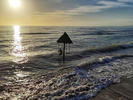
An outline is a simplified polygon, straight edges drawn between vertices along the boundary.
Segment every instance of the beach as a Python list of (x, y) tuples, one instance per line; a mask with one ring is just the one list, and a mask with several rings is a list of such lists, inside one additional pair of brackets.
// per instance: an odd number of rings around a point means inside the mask
[[(133, 40), (132, 36), (133, 28), (132, 26), (128, 27), (38, 27), (30, 27), (32, 26), (26, 27), (16, 26), (14, 27), (0, 27), (0, 74), (1, 72), (0, 81), (0, 99), (5, 100), (43, 100), (120, 100), (132, 100), (132, 90), (133, 64)], [(58, 49), (63, 47), (62, 44), (57, 44), (58, 38), (66, 31), (74, 43), (67, 46), (66, 51), (66, 58), (64, 64), (62, 60), (62, 56), (58, 55)]]
[[(0, 99), (4, 99), (2, 100), (9, 99), (14, 100), (14, 99), (18, 100), (19, 99), (24, 100), (22, 99), (31, 100), (35, 100), (33, 99), (42, 100), (65, 100), (63, 99), (70, 100), (89, 100), (87, 99), (94, 100), (119, 100), (118, 98), (120, 97), (125, 100), (132, 100), (132, 82), (133, 82), (131, 74), (127, 73), (132, 70), (132, 57), (128, 57), (131, 61), (130, 63), (125, 62), (125, 57), (127, 60), (128, 56), (127, 58), (126, 56), (121, 59), (122, 64), (121, 64), (119, 59), (117, 59), (114, 64), (114, 62), (107, 62), (111, 68), (111, 66), (113, 66), (113, 70), (116, 70), (116, 73), (122, 72), (119, 74), (122, 75), (121, 77), (111, 76), (106, 72), (103, 72), (106, 68), (107, 67), (102, 68), (102, 70), (98, 68), (92, 69), (91, 70), (91, 71), (85, 67), (85, 70), (81, 68), (76, 68), (75, 72), (71, 71), (72, 69), (70, 68), (62, 70), (57, 73), (51, 73), (46, 76), (47, 75), (43, 75), (36, 77), (36, 76), (33, 78), (25, 77), (25, 80), (18, 79), (22, 81), (12, 83), (4, 84), (0, 86), (0, 93), (1, 91)], [(124, 66), (130, 66), (131, 68), (127, 72), (123, 73), (122, 73)], [(95, 79), (97, 78), (97, 77), (96, 73), (100, 75), (97, 75), (102, 78)], [(103, 63), (99, 63), (98, 65), (103, 65)], [(88, 74), (89, 71), (94, 73)], [(122, 69), (118, 71), (118, 67), (119, 69), (121, 67)], [(117, 62), (117, 66), (115, 65)], [(103, 74), (103, 73), (104, 73), (104, 77)]]
[[(118, 84), (114, 84), (105, 89), (104, 89), (96, 96), (89, 100), (132, 100), (133, 96), (132, 95), (133, 90), (132, 92), (132, 84), (133, 80), (132, 78), (130, 79), (123, 79), (123, 81)], [(14, 94), (15, 97), (12, 97), (13, 100), (14, 98), (19, 99), (17, 98), (22, 99), (24, 99), (20, 97), (22, 96), (18, 96), (19, 92), (18, 94), (18, 90), (15, 96)], [(1, 96), (0, 100), (1, 98), (1, 100), (8, 99), (6, 98), (11, 99), (9, 96), (9, 98), (7, 97), (5, 94), (5, 96)], [(15, 89), (20, 89), (20, 91), (22, 87), (14, 86)], [(26, 94), (24, 91), (22, 95), (25, 94)], [(3, 91), (2, 88), (0, 91)], [(12, 87), (7, 87), (10, 88)], [(13, 91), (12, 89), (11, 91)], [(88, 100), (87, 98), (86, 100)], [(24, 89), (24, 86), (23, 87)], [(25, 92), (25, 89), (24, 90)], [(43, 100), (43, 97), (42, 98)]]
[(133, 89), (132, 91), (133, 86), (132, 85), (133, 81), (132, 77), (131, 79), (122, 79), (122, 81), (118, 84), (111, 85), (111, 86), (106, 89), (101, 91), (97, 96), (92, 99), (89, 100), (132, 100), (133, 96), (132, 97)]

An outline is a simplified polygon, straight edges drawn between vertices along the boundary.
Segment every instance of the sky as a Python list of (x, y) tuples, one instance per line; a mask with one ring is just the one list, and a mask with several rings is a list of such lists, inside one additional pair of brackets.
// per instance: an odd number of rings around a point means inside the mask
[(20, 2), (20, 6), (18, 7), (12, 7), (14, 6), (9, 3), (10, 0), (0, 0), (0, 25), (11, 25), (38, 26), (124, 26), (133, 25), (133, 0), (19, 0)]

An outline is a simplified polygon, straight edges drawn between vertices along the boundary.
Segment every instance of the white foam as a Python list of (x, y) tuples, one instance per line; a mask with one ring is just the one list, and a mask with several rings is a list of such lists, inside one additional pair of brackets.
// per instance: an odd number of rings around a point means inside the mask
[[(57, 91), (56, 89), (57, 94), (54, 93), (54, 97), (56, 97), (57, 96), (59, 91), (62, 91), (62, 94), (61, 92), (59, 97), (58, 95), (58, 99), (75, 100), (87, 99), (97, 95), (98, 92), (105, 88), (114, 83), (119, 83), (121, 77), (132, 77), (133, 75), (133, 67), (132, 58), (128, 58), (130, 59), (123, 59), (119, 60), (119, 59), (113, 62), (108, 63), (94, 68), (95, 69), (87, 70), (85, 68), (85, 70), (78, 67), (76, 68), (74, 72), (57, 77), (57, 79), (53, 79), (55, 80), (50, 82), (53, 82), (53, 87), (57, 87)], [(51, 99), (53, 95), (53, 93), (52, 92), (51, 95)], [(111, 58), (109, 57), (108, 57), (109, 59)], [(65, 87), (67, 88), (64, 88)]]

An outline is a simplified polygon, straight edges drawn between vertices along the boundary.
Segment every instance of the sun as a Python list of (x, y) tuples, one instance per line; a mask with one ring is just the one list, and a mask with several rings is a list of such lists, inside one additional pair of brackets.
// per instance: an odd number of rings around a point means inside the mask
[(17, 8), (21, 6), (21, 0), (9, 0), (10, 5), (15, 8)]

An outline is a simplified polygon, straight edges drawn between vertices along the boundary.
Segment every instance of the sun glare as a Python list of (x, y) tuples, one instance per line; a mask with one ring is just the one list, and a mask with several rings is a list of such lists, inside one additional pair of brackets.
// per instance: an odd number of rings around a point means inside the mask
[(13, 37), (14, 39), (13, 44), (12, 49), (13, 47), (12, 54), (14, 57), (13, 62), (19, 63), (23, 63), (27, 61), (26, 52), (25, 54), (24, 48), (21, 42), (22, 38), (20, 34), (20, 26), (16, 25), (14, 27), (13, 25), (14, 33)]
[(15, 8), (17, 8), (21, 6), (21, 0), (9, 0), (10, 5)]

